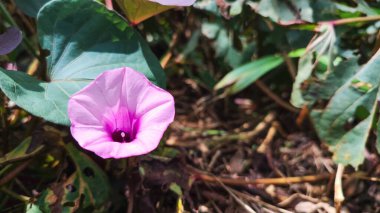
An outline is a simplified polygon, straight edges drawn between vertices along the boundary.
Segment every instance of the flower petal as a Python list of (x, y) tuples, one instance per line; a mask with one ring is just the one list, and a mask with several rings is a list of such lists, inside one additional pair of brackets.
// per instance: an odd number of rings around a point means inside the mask
[(190, 6), (195, 3), (195, 0), (150, 0), (150, 1), (158, 3), (162, 5), (173, 6)]
[(77, 126), (87, 126), (85, 125), (101, 126), (106, 123), (113, 128), (118, 125), (118, 120), (115, 114), (120, 109), (120, 98), (123, 81), (121, 81), (119, 75), (111, 75), (109, 71), (102, 74), (83, 89), (76, 93), (70, 98), (68, 106), (68, 112), (72, 125)]
[(71, 130), (72, 135), (75, 135), (75, 139), (78, 141), (79, 145), (83, 147), (87, 146), (91, 144), (95, 144), (98, 142), (107, 141), (112, 140), (109, 135), (106, 131), (104, 131), (103, 127), (79, 127), (75, 126), (77, 127), (72, 127)]
[(0, 34), (0, 55), (4, 55), (9, 53), (13, 50), (21, 43), (22, 39), (22, 32), (18, 29), (15, 27), (10, 27), (12, 28), (8, 28), (3, 34)]
[[(153, 150), (157, 147), (162, 136), (163, 132), (153, 131), (148, 131), (139, 136), (140, 139), (136, 139), (129, 143), (121, 143), (108, 140), (109, 141), (97, 141), (82, 147), (88, 150), (92, 151), (99, 156), (103, 158), (123, 158), (142, 155), (147, 153)], [(158, 142), (154, 143), (151, 143), (150, 137), (152, 137)], [(149, 141), (143, 141), (143, 139), (149, 139)]]

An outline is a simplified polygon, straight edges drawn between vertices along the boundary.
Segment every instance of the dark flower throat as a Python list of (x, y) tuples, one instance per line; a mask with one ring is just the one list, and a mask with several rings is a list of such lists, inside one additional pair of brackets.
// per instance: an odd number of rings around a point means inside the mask
[(132, 141), (129, 133), (121, 130), (116, 130), (112, 133), (112, 137), (113, 141), (118, 142), (122, 142), (120, 143), (126, 142), (130, 142)]

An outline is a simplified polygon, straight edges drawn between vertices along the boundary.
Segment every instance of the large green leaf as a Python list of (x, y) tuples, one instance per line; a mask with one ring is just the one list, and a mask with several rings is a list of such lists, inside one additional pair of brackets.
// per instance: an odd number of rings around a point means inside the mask
[(60, 124), (69, 125), (69, 120), (67, 114), (67, 103), (69, 96), (82, 88), (102, 72), (116, 67), (128, 66), (144, 74), (149, 79), (161, 87), (165, 87), (165, 77), (159, 62), (140, 35), (121, 17), (114, 12), (108, 10), (100, 3), (90, 0), (53, 0), (45, 5), (41, 10), (37, 18), (38, 30), (42, 48), (50, 50), (50, 54), (47, 58), (49, 82), (43, 82), (20, 72), (8, 71), (0, 69), (0, 86), (4, 93), (18, 105), (33, 114), (44, 118), (49, 121)]
[(108, 179), (102, 169), (87, 156), (82, 152), (78, 151), (73, 144), (67, 144), (66, 148), (70, 157), (75, 164), (76, 170), (68, 179), (63, 182), (53, 184), (51, 188), (42, 192), (37, 202), (38, 207), (45, 212), (87, 212), (89, 207), (98, 208), (108, 200), (111, 191)]
[(312, 120), (319, 136), (322, 141), (326, 142), (330, 149), (334, 154), (333, 158), (335, 162), (356, 167), (361, 164), (364, 159), (365, 145), (372, 127), (374, 117), (376, 113), (378, 100), (380, 99), (379, 93), (380, 77), (380, 50), (357, 72), (353, 71), (357, 66), (348, 61), (346, 65), (336, 69), (326, 80), (326, 86), (321, 88), (326, 91), (329, 90), (335, 90), (325, 109), (314, 109), (311, 114)]
[(116, 0), (127, 17), (129, 21), (133, 24), (137, 24), (153, 16), (172, 8), (175, 8), (172, 6), (166, 6), (147, 0)]

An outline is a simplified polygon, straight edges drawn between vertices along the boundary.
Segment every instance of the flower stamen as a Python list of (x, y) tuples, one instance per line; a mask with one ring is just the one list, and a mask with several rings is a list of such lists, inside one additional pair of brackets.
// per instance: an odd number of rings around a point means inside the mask
[(118, 142), (122, 142), (120, 143), (126, 142), (127, 142), (127, 143), (132, 141), (129, 133), (121, 130), (116, 129), (118, 130), (116, 130), (112, 133), (112, 137), (113, 141)]

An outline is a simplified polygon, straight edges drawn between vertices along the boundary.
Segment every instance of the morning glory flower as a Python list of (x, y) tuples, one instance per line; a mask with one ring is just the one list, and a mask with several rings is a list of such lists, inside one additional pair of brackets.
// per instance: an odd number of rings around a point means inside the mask
[(158, 3), (162, 5), (171, 6), (190, 6), (197, 0), (150, 0), (150, 1)]
[(103, 72), (97, 78), (84, 88), (70, 97), (68, 105), (68, 113), (71, 123), (71, 131), (72, 135), (83, 148), (91, 151), (103, 158), (122, 158), (146, 154), (157, 147), (164, 132), (173, 120), (175, 112), (174, 104), (174, 100), (171, 94), (153, 84), (142, 74), (130, 68), (124, 67)]
[(21, 43), (22, 39), (22, 32), (18, 29), (15, 27), (10, 27), (2, 34), (0, 34), (0, 55), (4, 55), (9, 53), (13, 50)]

